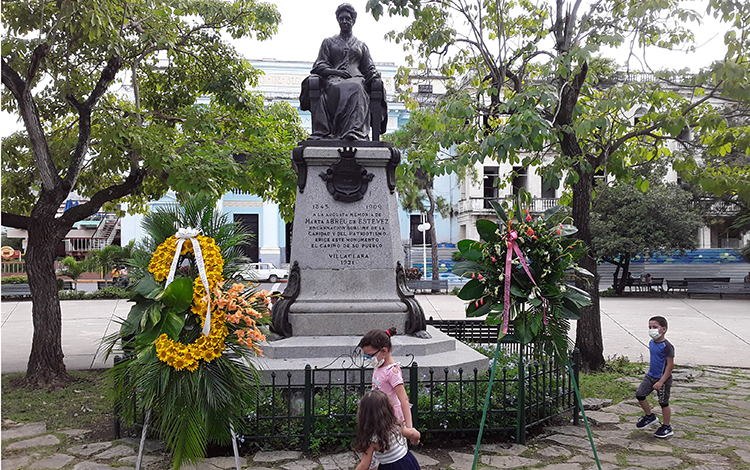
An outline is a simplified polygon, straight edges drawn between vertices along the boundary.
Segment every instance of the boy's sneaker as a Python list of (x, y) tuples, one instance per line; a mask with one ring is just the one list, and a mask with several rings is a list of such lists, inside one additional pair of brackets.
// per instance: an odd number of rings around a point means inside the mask
[(651, 425), (655, 423), (658, 423), (658, 419), (655, 414), (652, 413), (650, 416), (646, 415), (640, 418), (640, 419), (636, 425), (637, 429), (644, 429)]
[(665, 438), (673, 435), (674, 433), (671, 426), (669, 425), (661, 425), (654, 435), (658, 438)]

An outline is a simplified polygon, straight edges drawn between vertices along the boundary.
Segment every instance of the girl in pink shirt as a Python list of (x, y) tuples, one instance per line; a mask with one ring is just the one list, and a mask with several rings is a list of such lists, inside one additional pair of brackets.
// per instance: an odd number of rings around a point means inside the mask
[(374, 367), (372, 382), (372, 390), (382, 390), (389, 398), (393, 407), (398, 422), (409, 428), (413, 427), (409, 401), (405, 390), (403, 378), (399, 363), (395, 362), (391, 354), (392, 347), (391, 336), (396, 334), (396, 327), (385, 330), (372, 330), (365, 334), (359, 344), (366, 359), (372, 360)]

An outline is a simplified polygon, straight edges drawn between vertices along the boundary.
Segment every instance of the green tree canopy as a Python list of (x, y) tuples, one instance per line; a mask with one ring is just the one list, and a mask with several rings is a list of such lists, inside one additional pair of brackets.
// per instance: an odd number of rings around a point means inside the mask
[(698, 230), (702, 225), (702, 216), (692, 202), (692, 194), (674, 183), (666, 184), (657, 180), (652, 182), (647, 193), (627, 182), (600, 189), (593, 204), (591, 224), (593, 249), (601, 259), (616, 265), (614, 287), (618, 295), (622, 294), (628, 274), (630, 262), (636, 255), (651, 256), (661, 253), (683, 252), (697, 248)]
[[(414, 69), (425, 75), (448, 77), (449, 96), (444, 109), (449, 118), (466, 120), (472, 127), (443, 139), (463, 146), (463, 161), (470, 164), (488, 158), (516, 166), (533, 167), (554, 186), (564, 185), (571, 190), (570, 204), (578, 238), (591, 246), (590, 208), (595, 195), (593, 185), (595, 173), (615, 177), (624, 182), (634, 177), (639, 188), (648, 189), (648, 179), (633, 171), (655, 159), (672, 158), (675, 145), (688, 149), (697, 144), (717, 152), (731, 138), (746, 134), (746, 130), (727, 131), (727, 116), (721, 112), (730, 104), (749, 101), (747, 42), (748, 7), (744, 2), (711, 0), (706, 13), (720, 17), (726, 30), (727, 56), (696, 76), (661, 71), (644, 81), (630, 79), (630, 75), (613, 73), (612, 61), (602, 56), (605, 50), (624, 49), (633, 57), (651, 48), (693, 48), (691, 27), (700, 25), (701, 14), (682, 7), (678, 0), (606, 0), (585, 5), (581, 0), (546, 2), (499, 0), (479, 4), (441, 0), (369, 0), (367, 6), (376, 18), (384, 14), (410, 16), (414, 21), (405, 29), (389, 35), (413, 53), (407, 57), (412, 68), (400, 71), (399, 83), (406, 88), (414, 78)], [(583, 309), (577, 326), (576, 345), (581, 351), (585, 368), (597, 370), (604, 365), (597, 282), (580, 282), (592, 295), (592, 305)], [(596, 276), (596, 256), (591, 250), (579, 263)], [(686, 128), (698, 137), (692, 144), (684, 135)]]
[[(305, 136), (296, 111), (286, 104), (265, 105), (262, 96), (248, 91), (259, 75), (230, 44), (229, 39), (250, 36), (265, 40), (275, 32), (280, 16), (273, 5), (252, 0), (61, 1), (57, 2), (2, 2), (3, 41), (2, 50), (3, 110), (19, 115), (25, 128), (2, 141), (3, 225), (29, 230), (28, 251), (35, 331), (27, 374), (29, 382), (47, 384), (66, 377), (59, 337), (60, 308), (53, 280), (54, 248), (74, 224), (103, 208), (114, 209), (113, 201), (128, 201), (130, 210), (143, 210), (147, 201), (160, 198), (170, 187), (180, 192), (209, 194), (216, 197), (232, 187), (278, 202), (283, 216), (292, 217), (295, 178), (287, 157), (293, 144)], [(56, 218), (57, 210), (72, 190), (91, 199)]]

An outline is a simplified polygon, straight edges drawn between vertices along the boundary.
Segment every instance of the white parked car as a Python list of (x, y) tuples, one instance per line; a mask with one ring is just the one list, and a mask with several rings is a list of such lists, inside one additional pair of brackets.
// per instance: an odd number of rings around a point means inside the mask
[(287, 279), (289, 274), (288, 270), (276, 268), (272, 263), (259, 262), (261, 263), (251, 263), (244, 266), (239, 270), (238, 275), (240, 277), (244, 280), (253, 281), (267, 281), (274, 283), (281, 279)]

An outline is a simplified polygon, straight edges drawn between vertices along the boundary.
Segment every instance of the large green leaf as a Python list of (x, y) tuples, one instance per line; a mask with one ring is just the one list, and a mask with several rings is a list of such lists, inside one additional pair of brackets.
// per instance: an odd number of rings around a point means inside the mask
[(490, 220), (486, 219), (479, 219), (476, 223), (477, 230), (481, 238), (487, 242), (496, 243), (500, 238), (497, 234), (498, 227), (496, 223)]
[(587, 306), (591, 304), (591, 299), (590, 294), (583, 290), (571, 285), (567, 285), (566, 291), (563, 293), (564, 299), (568, 299), (572, 301), (579, 307)]
[(146, 329), (150, 319), (151, 321), (151, 325), (154, 326), (160, 321), (161, 317), (161, 311), (163, 307), (161, 303), (154, 302), (149, 305), (142, 316), (140, 322), (140, 327), (142, 331), (148, 330)]
[(148, 300), (143, 303), (136, 303), (131, 309), (126, 320), (122, 324), (120, 330), (120, 335), (123, 337), (134, 334), (138, 331), (138, 327), (149, 305)]
[(490, 204), (496, 212), (498, 216), (502, 221), (506, 223), (508, 222), (508, 218), (506, 213), (503, 207), (499, 202), (492, 200), (489, 201)]
[(479, 272), (480, 264), (474, 261), (461, 261), (455, 263), (452, 268), (451, 271), (454, 275), (463, 276), (468, 273), (468, 274), (475, 273)]
[(154, 299), (158, 294), (162, 292), (163, 288), (153, 277), (150, 273), (141, 279), (135, 287), (135, 291), (139, 294), (148, 299)]
[(563, 206), (559, 205), (558, 205), (546, 210), (543, 214), (543, 216), (544, 220), (548, 220), (555, 214), (562, 209)]
[(183, 328), (185, 323), (185, 319), (184, 315), (179, 314), (172, 311), (168, 311), (164, 316), (163, 321), (161, 327), (161, 332), (165, 334), (174, 340), (177, 340)]
[(483, 295), (485, 288), (483, 284), (477, 279), (472, 279), (464, 285), (458, 294), (458, 297), (463, 300), (473, 300), (479, 298)]
[(466, 317), (477, 317), (487, 315), (492, 309), (494, 304), (488, 301), (487, 300), (484, 304), (480, 304), (477, 308), (476, 302), (470, 302), (466, 310)]
[(524, 316), (519, 315), (513, 322), (514, 329), (514, 333), (523, 345), (524, 344), (530, 343), (534, 338), (531, 325), (528, 325)]
[(474, 240), (465, 239), (458, 242), (457, 246), (463, 256), (472, 261), (477, 261), (481, 259), (482, 253), (482, 244)]
[(191, 306), (193, 294), (193, 283), (191, 279), (186, 277), (182, 277), (176, 279), (167, 287), (161, 300), (165, 305), (169, 306), (173, 310), (179, 312), (186, 310)]

